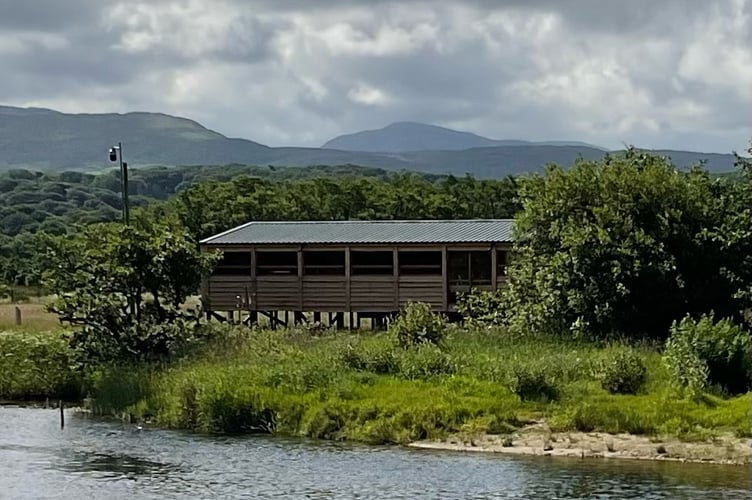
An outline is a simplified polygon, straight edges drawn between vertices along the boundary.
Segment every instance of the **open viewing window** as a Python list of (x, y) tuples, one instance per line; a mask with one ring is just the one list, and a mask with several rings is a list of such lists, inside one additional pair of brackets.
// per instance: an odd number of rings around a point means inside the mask
[(442, 275), (442, 255), (441, 251), (398, 251), (399, 275)]
[(251, 272), (251, 253), (248, 251), (224, 251), (221, 259), (215, 267), (213, 273), (215, 275), (245, 275), (250, 276)]
[(256, 274), (260, 276), (295, 275), (297, 275), (297, 252), (293, 251), (256, 251)]
[(303, 254), (303, 275), (345, 275), (345, 251), (305, 251)]
[(510, 263), (510, 253), (505, 250), (497, 250), (497, 279), (500, 278), (506, 277), (508, 267)]
[(393, 275), (394, 268), (393, 255), (393, 251), (365, 251), (353, 250), (350, 255), (351, 265), (351, 274), (356, 276), (363, 275)]
[(450, 251), (448, 254), (448, 277), (450, 285), (461, 286), (472, 286), (487, 285), (491, 284), (491, 251)]

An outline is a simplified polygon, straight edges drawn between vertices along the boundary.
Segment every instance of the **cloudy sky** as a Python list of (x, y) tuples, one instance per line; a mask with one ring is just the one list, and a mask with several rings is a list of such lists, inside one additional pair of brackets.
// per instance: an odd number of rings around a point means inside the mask
[(752, 0), (536, 0), (397, 1), (381, 0), (162, 0), (140, 1), (84, 0), (0, 0), (0, 104), (48, 107), (68, 112), (157, 111), (189, 117), (229, 136), (248, 138), (271, 145), (318, 145), (341, 133), (380, 127), (398, 120), (422, 121), (470, 131), (495, 138), (540, 140), (551, 139), (583, 140), (614, 148), (625, 144), (722, 152), (745, 149), (752, 132)]

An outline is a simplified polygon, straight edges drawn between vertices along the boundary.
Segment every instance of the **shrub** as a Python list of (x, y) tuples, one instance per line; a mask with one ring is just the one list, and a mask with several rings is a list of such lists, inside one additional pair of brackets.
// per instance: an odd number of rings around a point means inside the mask
[(346, 366), (355, 370), (364, 371), (380, 374), (390, 374), (397, 372), (397, 362), (395, 350), (395, 346), (390, 342), (386, 342), (382, 339), (370, 339), (346, 344), (340, 355), (341, 362)]
[(390, 324), (389, 329), (389, 333), (394, 336), (398, 344), (405, 349), (423, 344), (428, 344), (439, 345), (444, 337), (447, 326), (445, 318), (432, 312), (430, 304), (418, 302), (411, 302), (404, 309), (395, 321)]
[(698, 355), (691, 344), (682, 340), (670, 338), (667, 342), (664, 354), (664, 360), (670, 373), (675, 385), (686, 391), (691, 398), (696, 399), (701, 396), (706, 387), (708, 379), (708, 369), (707, 365)]
[(559, 396), (559, 392), (558, 388), (553, 380), (543, 367), (537, 366), (522, 365), (514, 368), (511, 387), (512, 392), (519, 396), (522, 401), (553, 401), (557, 400)]
[(422, 344), (413, 349), (401, 352), (398, 359), (399, 372), (402, 377), (409, 379), (425, 379), (437, 376), (456, 373), (457, 368), (451, 357), (446, 353), (434, 345), (428, 344)]
[(494, 291), (486, 291), (473, 289), (469, 293), (463, 294), (458, 298), (457, 309), (465, 321), (469, 325), (501, 325), (504, 320), (502, 302), (502, 295), (500, 290)]
[(66, 340), (62, 335), (49, 332), (35, 334), (27, 333), (12, 333), (0, 332), (0, 399), (34, 399), (55, 398), (77, 400), (82, 396), (83, 382), (80, 376), (71, 369), (71, 359)]
[(689, 388), (694, 391), (709, 384), (731, 394), (740, 394), (752, 389), (752, 360), (750, 354), (751, 345), (749, 333), (726, 318), (715, 323), (712, 316), (705, 315), (696, 321), (687, 316), (679, 323), (673, 323), (670, 332), (670, 337), (666, 344), (665, 359), (675, 381), (681, 386)]
[(630, 349), (626, 349), (618, 351), (609, 357), (602, 366), (601, 381), (603, 388), (613, 394), (635, 394), (640, 391), (646, 382), (647, 374), (646, 367), (641, 358), (637, 353)]

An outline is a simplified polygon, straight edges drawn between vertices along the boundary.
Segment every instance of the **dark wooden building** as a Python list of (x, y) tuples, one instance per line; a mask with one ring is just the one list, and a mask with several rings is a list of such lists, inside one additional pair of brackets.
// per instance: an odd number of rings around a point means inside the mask
[(245, 321), (255, 322), (260, 313), (269, 317), (273, 324), (282, 323), (280, 311), (290, 312), (298, 322), (310, 316), (319, 321), (322, 313), (329, 313), (329, 320), (343, 325), (345, 314), (349, 314), (351, 323), (365, 317), (375, 318), (377, 322), (396, 312), (410, 301), (422, 301), (430, 304), (435, 311), (454, 312), (457, 293), (475, 288), (489, 290), (498, 288), (505, 280), (507, 261), (511, 244), (513, 220), (499, 220), (251, 222), (201, 241), (202, 250), (223, 250), (223, 258), (203, 287), (202, 294), (205, 308), (212, 313), (223, 313), (234, 317), (243, 316)]

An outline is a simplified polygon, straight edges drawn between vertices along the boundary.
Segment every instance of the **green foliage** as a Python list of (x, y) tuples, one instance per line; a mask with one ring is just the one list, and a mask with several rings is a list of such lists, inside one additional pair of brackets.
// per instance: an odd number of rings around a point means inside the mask
[(355, 370), (365, 371), (380, 374), (392, 374), (398, 372), (398, 358), (399, 354), (396, 350), (393, 342), (380, 339), (360, 339), (356, 342), (351, 342), (346, 344), (341, 354), (341, 359), (344, 365)]
[(396, 340), (399, 346), (406, 349), (424, 344), (439, 345), (444, 337), (447, 327), (446, 321), (444, 317), (433, 312), (429, 304), (418, 302), (411, 302), (403, 309), (399, 315), (388, 327), (388, 331)]
[(33, 334), (28, 332), (18, 333), (0, 332), (0, 399), (12, 400), (43, 399), (48, 398), (70, 400), (79, 400), (82, 394), (82, 382), (80, 376), (73, 372), (71, 355), (65, 338), (59, 333), (46, 332)]
[(458, 298), (457, 305), (457, 310), (462, 316), (468, 326), (498, 326), (503, 324), (505, 319), (504, 310), (504, 300), (502, 290), (492, 291), (488, 291), (473, 289), (468, 293), (463, 294)]
[(541, 401), (546, 402), (555, 401), (559, 398), (560, 394), (559, 388), (548, 371), (543, 366), (534, 364), (523, 364), (514, 367), (511, 385), (511, 390), (524, 401)]
[(44, 273), (46, 285), (56, 298), (49, 308), (76, 327), (71, 339), (71, 345), (82, 363), (164, 359), (195, 334), (198, 315), (181, 309), (187, 298), (198, 290), (201, 280), (211, 269), (218, 256), (211, 254), (201, 254), (192, 239), (183, 231), (165, 225), (137, 219), (133, 225), (93, 225), (76, 234), (47, 240), (46, 267)]
[[(275, 169), (238, 165), (169, 168), (163, 167), (131, 169), (129, 181), (130, 205), (147, 211), (148, 217), (176, 219), (198, 240), (250, 220), (312, 220), (450, 218), (495, 218), (512, 217), (519, 207), (516, 198), (517, 183), (512, 177), (498, 180), (477, 180), (468, 176), (460, 178), (423, 174), (399, 173), (378, 169), (349, 166), (319, 166)], [(30, 285), (39, 283), (37, 260), (41, 257), (37, 234), (63, 235), (75, 230), (76, 225), (120, 220), (122, 207), (119, 173), (115, 170), (94, 175), (75, 172), (43, 173), (20, 170), (0, 174), (0, 283)]]
[[(418, 439), (440, 438), (449, 433), (506, 433), (527, 421), (545, 419), (556, 430), (655, 433), (688, 438), (695, 435), (710, 437), (732, 431), (741, 436), (749, 436), (750, 408), (748, 395), (728, 399), (707, 395), (697, 401), (677, 397), (658, 352), (648, 347), (634, 350), (648, 369), (648, 381), (640, 395), (611, 395), (600, 386), (600, 366), (623, 347), (536, 337), (514, 337), (491, 329), (459, 331), (445, 339), (441, 350), (429, 344), (413, 349), (400, 349), (390, 335), (361, 332), (351, 336), (343, 333), (314, 338), (299, 330), (268, 331), (213, 324), (203, 334), (204, 341), (168, 363), (135, 363), (99, 366), (86, 378), (91, 397), (86, 403), (96, 414), (149, 418), (159, 425), (203, 432), (263, 432), (334, 439), (350, 439), (373, 443), (404, 443)], [(39, 336), (58, 346), (28, 360), (28, 334), (13, 336), (13, 344), (0, 344), (4, 352), (19, 352), (10, 363), (0, 356), (0, 380), (18, 380), (17, 373), (25, 373), (33, 383), (15, 385), (22, 391), (17, 397), (45, 394), (46, 381), (39, 375), (53, 373), (45, 359), (55, 360), (58, 349), (65, 352), (65, 340), (58, 335)], [(343, 354), (348, 344), (369, 351), (392, 349), (395, 359), (391, 373), (376, 373), (365, 366), (351, 368)], [(410, 377), (404, 361), (420, 359), (423, 349), (427, 359), (449, 359), (450, 369), (421, 368), (420, 376)], [(531, 397), (523, 399), (509, 389), (515, 373), (532, 373), (537, 389), (526, 391)], [(66, 375), (80, 381), (78, 373), (68, 369)], [(554, 392), (559, 398), (543, 397), (547, 391)], [(46, 367), (38, 374), (34, 366)]]
[(456, 360), (436, 345), (426, 342), (411, 345), (411, 349), (400, 349), (393, 336), (360, 338), (355, 341), (347, 342), (340, 353), (339, 360), (345, 367), (356, 370), (381, 375), (393, 375), (412, 380), (427, 379), (438, 376), (450, 375), (456, 372), (458, 368)]
[(727, 179), (713, 179), (699, 167), (688, 173), (678, 172), (666, 159), (631, 150), (625, 156), (609, 157), (598, 163), (580, 161), (567, 171), (557, 167), (548, 168), (545, 175), (528, 178), (521, 184), (520, 195), (523, 207), (516, 224), (515, 258), (509, 269), (509, 283), (504, 297), (510, 325), (519, 332), (603, 336), (616, 333), (638, 338), (645, 336), (664, 338), (671, 322), (687, 313), (698, 315), (713, 310), (725, 317), (738, 317), (745, 306), (741, 294), (752, 280), (752, 268), (749, 263), (752, 241), (747, 214), (752, 201), (749, 190), (742, 183)]
[(404, 350), (399, 354), (398, 361), (399, 374), (403, 377), (410, 380), (416, 380), (429, 379), (433, 377), (453, 374), (458, 370), (454, 359), (446, 352), (435, 345), (428, 343), (417, 344), (413, 349)]
[(620, 349), (608, 357), (604, 362), (601, 375), (603, 388), (613, 394), (636, 394), (642, 390), (647, 380), (647, 369), (641, 357), (633, 349)]
[(726, 318), (715, 323), (712, 316), (706, 315), (695, 321), (687, 315), (681, 322), (672, 324), (670, 338), (666, 341), (665, 360), (677, 385), (686, 388), (692, 396), (697, 396), (707, 385), (716, 386), (722, 391), (734, 394), (740, 394), (752, 389), (752, 344), (749, 333)]

